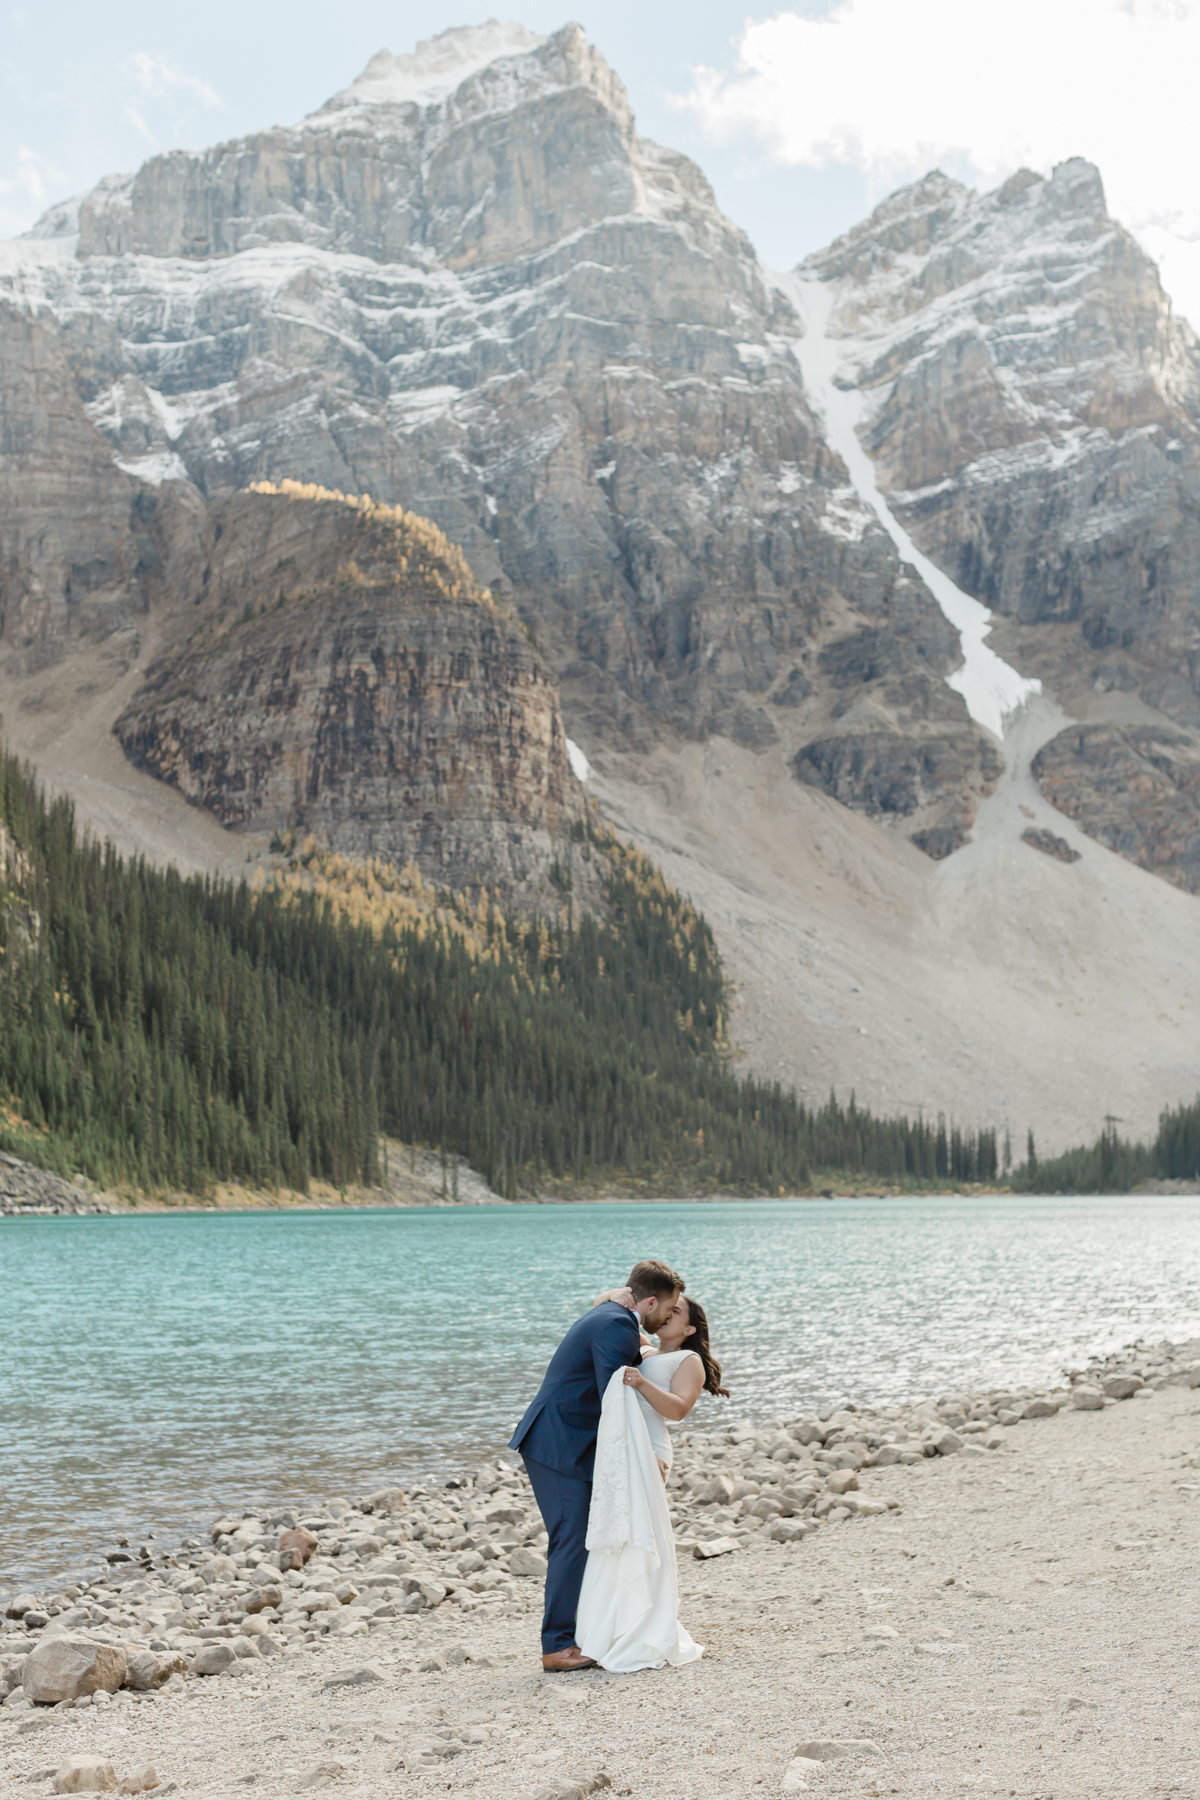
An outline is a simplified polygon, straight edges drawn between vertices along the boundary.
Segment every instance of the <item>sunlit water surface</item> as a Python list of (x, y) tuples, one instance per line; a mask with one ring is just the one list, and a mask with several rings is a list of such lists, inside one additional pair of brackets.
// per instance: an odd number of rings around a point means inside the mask
[[(120, 1535), (169, 1537), (252, 1503), (348, 1494), (442, 1469), (503, 1445), (561, 1333), (601, 1287), (621, 1281), (638, 1255), (660, 1255), (678, 1265), (707, 1307), (737, 1416), (766, 1417), (847, 1398), (883, 1401), (1056, 1376), (1064, 1366), (1137, 1337), (1182, 1338), (1200, 1334), (1200, 1201), (1170, 1198), (923, 1198), (695, 1204), (678, 1203), (0, 1220), (0, 1592), (18, 1580), (77, 1568)], [(697, 1424), (732, 1415), (704, 1398)]]

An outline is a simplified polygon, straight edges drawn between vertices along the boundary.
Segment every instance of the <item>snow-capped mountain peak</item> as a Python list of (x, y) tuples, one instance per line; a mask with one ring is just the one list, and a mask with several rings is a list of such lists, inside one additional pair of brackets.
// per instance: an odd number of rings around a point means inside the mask
[(433, 105), (442, 102), (463, 82), (501, 58), (523, 55), (540, 47), (546, 40), (521, 24), (491, 20), (482, 25), (449, 29), (417, 44), (414, 53), (398, 55), (382, 48), (350, 86), (338, 93), (310, 117), (325, 121), (331, 116), (364, 106)]

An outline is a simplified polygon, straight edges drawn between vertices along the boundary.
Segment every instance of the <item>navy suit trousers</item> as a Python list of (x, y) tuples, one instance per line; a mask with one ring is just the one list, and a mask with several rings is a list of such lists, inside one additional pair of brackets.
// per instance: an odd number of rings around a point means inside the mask
[(575, 1644), (576, 1613), (587, 1558), (586, 1537), (592, 1489), (591, 1481), (576, 1480), (527, 1457), (523, 1460), (549, 1538), (542, 1639), (543, 1654), (558, 1651)]

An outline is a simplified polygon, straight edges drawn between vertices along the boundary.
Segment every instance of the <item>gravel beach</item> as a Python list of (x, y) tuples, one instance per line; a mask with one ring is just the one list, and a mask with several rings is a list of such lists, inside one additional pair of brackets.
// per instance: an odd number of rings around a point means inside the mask
[(569, 1800), (597, 1791), (662, 1800), (775, 1793), (1052, 1796), (1190, 1793), (1197, 1784), (1196, 1603), (1200, 1431), (1200, 1345), (1129, 1348), (1051, 1390), (939, 1396), (936, 1404), (681, 1432), (670, 1491), (679, 1546), (683, 1617), (706, 1655), (682, 1671), (544, 1677), (538, 1652), (543, 1534), (523, 1474), (493, 1463), (441, 1489), (328, 1500), (319, 1519), (281, 1515), (215, 1522), (213, 1538), (147, 1561), (135, 1545), (86, 1587), (6, 1596), (0, 1660), (0, 1780), (8, 1792), (145, 1791), (203, 1796), (305, 1792)]

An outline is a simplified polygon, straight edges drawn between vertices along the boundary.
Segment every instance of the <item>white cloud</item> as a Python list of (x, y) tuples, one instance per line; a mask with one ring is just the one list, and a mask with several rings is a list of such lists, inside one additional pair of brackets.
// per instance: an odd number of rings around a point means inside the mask
[[(185, 94), (193, 97), (209, 108), (226, 110), (224, 102), (212, 87), (200, 78), (177, 69), (168, 59), (160, 55), (140, 51), (132, 58), (132, 72), (142, 93), (153, 98), (162, 98)], [(139, 119), (139, 128), (144, 129)]]
[(744, 27), (733, 70), (695, 69), (691, 91), (677, 100), (716, 142), (752, 136), (777, 163), (816, 168), (847, 164), (865, 172), (875, 199), (937, 165), (962, 178), (990, 186), (1023, 164), (1046, 172), (1055, 162), (1080, 154), (1099, 165), (1111, 209), (1162, 262), (1165, 284), (1195, 323), (1200, 326), (1200, 161), (1196, 154), (1196, 82), (1200, 64), (1200, 0), (840, 0), (821, 18), (789, 11)]
[(16, 170), (11, 178), (0, 179), (0, 194), (17, 194), (40, 206), (44, 204), (52, 188), (62, 179), (50, 163), (26, 145), (19, 145)]

